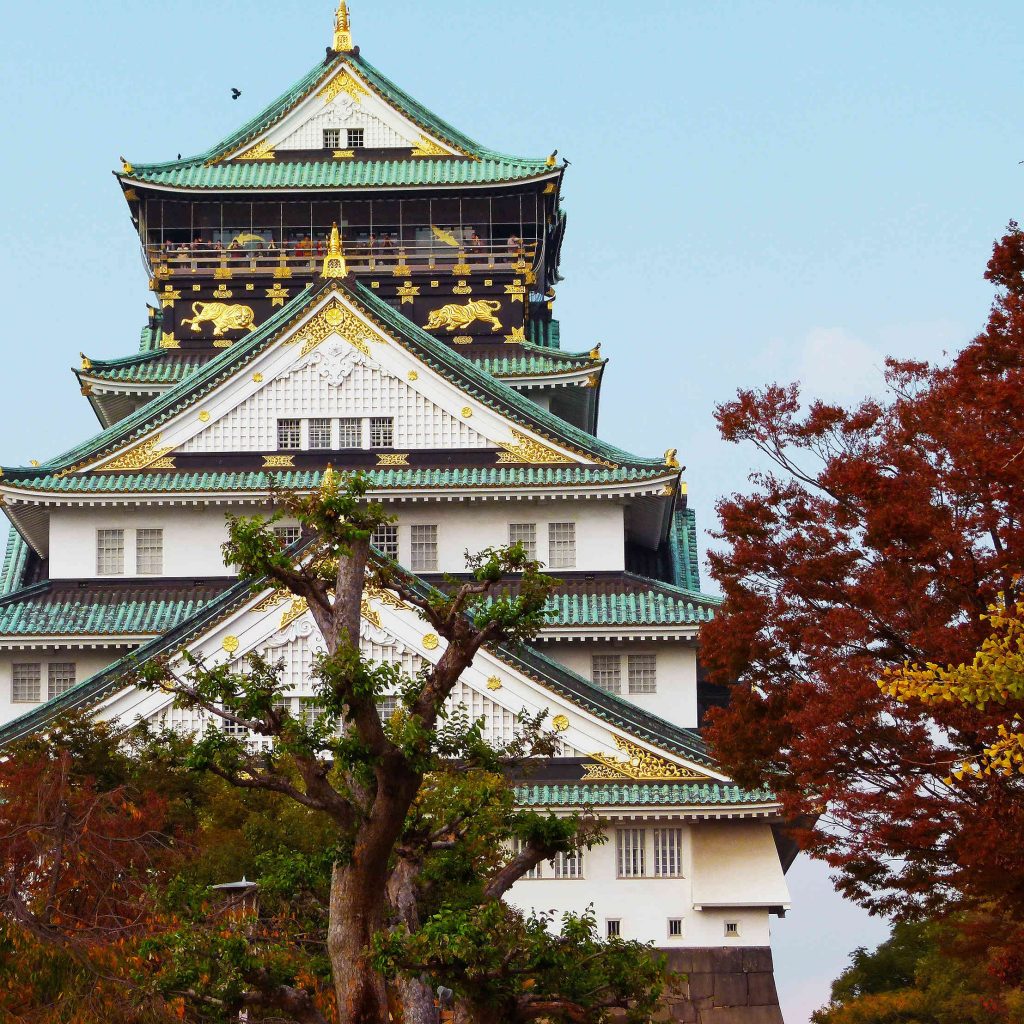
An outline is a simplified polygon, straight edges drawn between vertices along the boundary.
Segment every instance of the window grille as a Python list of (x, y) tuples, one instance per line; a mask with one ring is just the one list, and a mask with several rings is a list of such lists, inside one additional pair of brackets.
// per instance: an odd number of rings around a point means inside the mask
[(740, 927), (739, 922), (725, 922), (724, 927), (724, 933), (725, 937), (739, 937), (740, 933)]
[(311, 701), (304, 700), (299, 703), (301, 703), (300, 718), (305, 727), (312, 728), (322, 719), (325, 713), (324, 708)]
[(220, 719), (221, 730), (225, 735), (235, 737), (244, 737), (248, 736), (250, 731), (245, 727), (238, 723), (225, 719)]
[(549, 863), (555, 879), (580, 879), (584, 877), (583, 850), (573, 852), (561, 852)]
[(309, 420), (308, 427), (309, 449), (328, 449), (332, 448), (331, 435), (331, 420), (326, 418), (315, 418)]
[(163, 529), (156, 529), (137, 529), (136, 534), (136, 572), (141, 575), (161, 575), (163, 571)]
[(549, 567), (554, 568), (574, 568), (576, 563), (576, 538), (574, 521), (565, 523), (550, 523), (549, 528)]
[(124, 573), (124, 529), (98, 529), (97, 534), (97, 575), (119, 575)]
[(376, 700), (378, 707), (378, 711), (382, 722), (387, 722), (398, 708), (398, 695), (395, 694), (379, 695)]
[(277, 441), (279, 450), (297, 450), (301, 448), (301, 427), (299, 419), (278, 419), (277, 424)]
[(606, 919), (606, 936), (609, 938), (620, 937), (621, 933), (621, 919)]
[(682, 873), (682, 828), (661, 828), (654, 830), (654, 873), (656, 877), (680, 877)]
[[(542, 867), (542, 863), (539, 863), (520, 876), (524, 879), (531, 880), (541, 879), (543, 876)], [(511, 853), (513, 857), (518, 856), (528, 844), (520, 837), (515, 837), (512, 841), (512, 846)]]
[(628, 673), (629, 694), (644, 694), (656, 692), (656, 654), (636, 654), (627, 656)]
[(530, 523), (509, 524), (509, 540), (510, 546), (520, 542), (525, 550), (527, 555), (531, 560), (535, 560), (537, 556), (537, 548), (536, 535), (537, 531), (536, 524)]
[(616, 654), (594, 654), (592, 658), (592, 680), (596, 686), (610, 693), (621, 693), (621, 657)]
[(41, 665), (37, 663), (14, 663), (12, 667), (12, 703), (40, 702), (41, 689)]
[(48, 699), (52, 699), (70, 689), (76, 683), (76, 663), (49, 663), (48, 668)]
[(282, 526), (275, 526), (273, 529), (274, 534), (281, 542), (283, 547), (288, 547), (298, 541), (301, 535), (301, 527), (297, 525), (284, 525)]
[(389, 417), (375, 417), (370, 420), (370, 448), (393, 447), (393, 419)]
[(387, 557), (397, 561), (399, 556), (398, 526), (394, 524), (378, 526), (371, 535), (371, 544)]
[(617, 845), (618, 876), (624, 878), (645, 877), (645, 829), (629, 828), (631, 829), (618, 829), (616, 837)]
[(332, 150), (340, 148), (340, 129), (335, 128), (323, 129), (323, 148)]
[(411, 530), (411, 568), (415, 571), (436, 571), (438, 566), (438, 527), (434, 525), (412, 525)]
[(349, 128), (347, 131), (347, 148), (359, 148), (364, 147), (364, 128)]
[(683, 922), (681, 918), (675, 918), (671, 919), (668, 919), (668, 936), (671, 938), (681, 938), (683, 934)]
[(357, 418), (342, 418), (339, 424), (339, 448), (362, 448), (362, 421)]

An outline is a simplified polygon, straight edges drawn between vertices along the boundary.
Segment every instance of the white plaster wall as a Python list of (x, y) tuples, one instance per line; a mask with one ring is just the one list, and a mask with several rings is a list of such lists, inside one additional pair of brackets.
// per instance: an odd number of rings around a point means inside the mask
[[(621, 654), (621, 696), (645, 710), (685, 728), (695, 728), (697, 724), (697, 702), (696, 649), (685, 641), (640, 642), (606, 641), (585, 642), (562, 640), (550, 640), (543, 643), (543, 651), (585, 678), (592, 679), (592, 655), (597, 654)], [(656, 681), (657, 691), (652, 694), (635, 694), (629, 692), (627, 661), (628, 654), (653, 653), (657, 656)]]
[[(693, 909), (693, 838), (705, 832), (716, 832), (727, 822), (696, 822), (684, 827), (684, 877), (625, 879), (618, 877), (614, 826), (608, 829), (609, 842), (585, 853), (583, 878), (567, 880), (548, 878), (518, 881), (508, 895), (509, 903), (524, 909), (582, 912), (593, 903), (601, 935), (608, 919), (619, 919), (622, 938), (656, 942), (659, 947), (758, 946), (770, 943), (769, 914), (767, 908), (756, 908), (700, 911)], [(749, 886), (748, 878), (771, 878), (772, 867), (763, 845), (745, 852), (746, 859), (730, 862), (728, 880), (738, 891)], [(653, 871), (653, 831), (659, 821), (625, 821), (626, 827), (647, 829), (647, 869)], [(682, 938), (668, 937), (669, 918), (683, 919)], [(739, 937), (725, 938), (725, 921), (739, 923)], [(770, 826), (766, 823), (745, 823), (771, 838)], [(774, 847), (770, 854), (775, 874), (782, 875)], [(550, 873), (550, 866), (545, 862), (541, 872)], [(769, 883), (764, 891), (774, 891)]]
[(33, 650), (25, 648), (0, 650), (0, 725), (34, 709), (38, 703), (12, 702), (12, 664), (17, 663), (41, 663), (42, 694), (45, 700), (47, 689), (47, 664), (52, 663), (76, 663), (76, 682), (80, 682), (100, 671), (126, 653), (126, 649), (93, 649)]
[(336, 99), (295, 129), (275, 146), (281, 150), (302, 150), (321, 149), (323, 145), (323, 130), (330, 128), (342, 129), (340, 149), (347, 149), (345, 132), (346, 128), (362, 128), (364, 132), (364, 146), (368, 148), (404, 148), (415, 144), (417, 135), (410, 131), (399, 132), (381, 116), (384, 111), (367, 109), (365, 103), (358, 103), (345, 93), (341, 93)]

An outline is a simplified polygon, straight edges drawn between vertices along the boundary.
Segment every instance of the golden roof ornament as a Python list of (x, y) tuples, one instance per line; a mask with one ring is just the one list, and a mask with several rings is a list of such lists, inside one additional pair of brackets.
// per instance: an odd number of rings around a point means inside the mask
[(673, 448), (666, 450), (664, 458), (664, 463), (667, 468), (676, 469), (680, 469), (681, 467), (677, 457), (677, 449)]
[(341, 0), (338, 6), (335, 18), (334, 34), (332, 47), (335, 52), (344, 53), (351, 52), (353, 48), (348, 8), (346, 0)]
[(334, 470), (332, 464), (328, 463), (323, 475), (321, 486), (321, 491), (325, 493), (335, 491), (338, 485), (337, 475)]
[(329, 242), (328, 250), (323, 263), (322, 277), (326, 279), (347, 277), (347, 268), (341, 242), (340, 232), (336, 222), (332, 227)]

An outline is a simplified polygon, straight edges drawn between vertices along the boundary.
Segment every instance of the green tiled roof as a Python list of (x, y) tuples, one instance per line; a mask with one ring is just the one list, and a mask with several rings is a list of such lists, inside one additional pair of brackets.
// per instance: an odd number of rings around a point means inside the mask
[(731, 783), (623, 783), (579, 783), (532, 785), (520, 785), (516, 787), (516, 799), (523, 806), (587, 806), (600, 807), (623, 806), (681, 806), (727, 805), (774, 802), (774, 797), (769, 790), (745, 790)]
[(149, 637), (172, 629), (202, 609), (220, 591), (176, 587), (130, 590), (80, 596), (68, 588), (54, 589), (52, 584), (42, 582), (0, 601), (0, 634), (7, 637), (26, 636), (110, 636), (133, 635)]
[(30, 550), (28, 545), (13, 527), (9, 531), (6, 549), (0, 573), (0, 598), (16, 590), (20, 587)]
[(560, 349), (560, 321), (553, 319), (547, 322), (532, 318), (527, 325), (527, 333), (530, 343), (542, 348), (551, 349)]
[[(39, 467), (4, 468), (8, 484), (29, 480), (48, 480), (50, 474), (114, 452), (141, 437), (179, 413), (219, 386), (276, 338), (277, 332), (332, 288), (339, 287), (403, 341), (407, 347), (463, 391), (520, 424), (594, 457), (622, 466), (666, 472), (662, 458), (635, 456), (600, 440), (543, 409), (420, 328), (363, 285), (326, 281), (319, 288), (304, 290), (248, 336), (222, 352), (193, 373), (111, 427)], [(539, 468), (525, 471), (540, 474), (559, 471)], [(560, 472), (573, 473), (573, 466)], [(68, 487), (82, 486), (77, 480)]]
[(718, 603), (705, 595), (676, 596), (653, 588), (646, 593), (598, 594), (555, 594), (551, 600), (551, 606), (555, 614), (549, 620), (552, 626), (661, 626), (694, 625), (714, 618), (713, 606)]
[(596, 370), (603, 365), (602, 361), (592, 359), (588, 353), (563, 353), (542, 348), (538, 346), (527, 345), (521, 355), (482, 358), (472, 360), (479, 366), (493, 376), (502, 377), (528, 376), (571, 372), (589, 368)]
[[(319, 486), (322, 476), (321, 470), (213, 472), (173, 472), (58, 474), (20, 470), (17, 478), (4, 476), (6, 485), (25, 489), (67, 493), (171, 493), (204, 491), (241, 492), (265, 492), (271, 484), (287, 489), (312, 490)], [(579, 466), (519, 466), (501, 465), (492, 467), (454, 468), (372, 468), (364, 471), (374, 489), (463, 487), (470, 488), (591, 485), (641, 482), (661, 475), (661, 470), (630, 467), (607, 468)]]
[(111, 360), (93, 360), (89, 371), (77, 371), (98, 379), (121, 383), (150, 383), (163, 385), (177, 383), (201, 367), (205, 361), (190, 361), (186, 359), (169, 357), (164, 349)]
[(700, 589), (699, 557), (697, 542), (696, 516), (694, 510), (687, 508), (675, 510), (669, 538), (673, 577), (676, 585), (697, 591)]
[[(131, 171), (122, 173), (123, 180), (189, 189), (276, 188), (332, 188), (455, 185), (522, 180), (553, 172), (544, 160), (513, 157), (482, 147), (417, 102), (356, 53), (344, 53), (320, 63), (249, 122), (205, 152), (186, 159), (153, 164), (135, 164)], [(333, 160), (290, 162), (279, 160), (224, 162), (251, 143), (346, 65), (358, 79), (422, 128), (467, 154), (458, 158), (412, 158), (400, 160)]]

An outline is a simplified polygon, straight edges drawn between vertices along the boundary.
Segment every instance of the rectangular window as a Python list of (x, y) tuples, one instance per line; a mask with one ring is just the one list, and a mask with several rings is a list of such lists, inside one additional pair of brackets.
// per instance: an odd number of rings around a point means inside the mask
[(299, 419), (278, 419), (277, 424), (277, 441), (279, 450), (297, 450), (301, 448), (301, 427)]
[(315, 418), (308, 421), (308, 443), (310, 449), (328, 449), (332, 448), (331, 429), (331, 420), (326, 418)]
[(395, 694), (377, 696), (376, 701), (378, 707), (378, 711), (382, 722), (387, 722), (394, 714), (398, 707), (398, 696)]
[(645, 829), (630, 828), (628, 829), (618, 829), (616, 835), (618, 876), (624, 878), (645, 877)]
[(301, 528), (297, 525), (285, 525), (283, 526), (275, 526), (273, 529), (274, 534), (281, 542), (284, 547), (288, 547), (299, 540), (301, 535)]
[(660, 828), (654, 830), (654, 876), (659, 877), (680, 877), (682, 873), (682, 828)]
[(119, 575), (124, 573), (124, 529), (98, 529), (97, 534), (97, 575)]
[(675, 918), (671, 919), (668, 919), (668, 936), (671, 938), (681, 938), (683, 934), (683, 921), (679, 918)]
[(528, 557), (533, 561), (537, 556), (537, 548), (536, 537), (537, 531), (536, 524), (530, 523), (509, 524), (509, 542), (511, 546), (517, 543), (522, 544)]
[(49, 663), (48, 668), (48, 699), (52, 699), (70, 689), (76, 683), (76, 663)]
[(41, 698), (41, 665), (37, 663), (15, 663), (12, 667), (12, 702), (16, 703), (39, 702)]
[(434, 525), (412, 525), (411, 530), (411, 568), (415, 571), (436, 571), (438, 564), (438, 527)]
[(333, 150), (341, 148), (341, 140), (340, 129), (334, 128), (323, 129), (323, 148)]
[(576, 563), (576, 546), (575, 525), (574, 521), (565, 523), (550, 523), (549, 528), (549, 567), (554, 568), (574, 568)]
[(314, 728), (317, 724), (323, 718), (325, 713), (324, 708), (312, 701), (304, 699), (300, 701), (300, 719), (305, 727), (310, 729)]
[(609, 938), (620, 937), (621, 933), (621, 923), (620, 919), (606, 919), (606, 936)]
[[(539, 863), (524, 873), (521, 877), (528, 880), (534, 880), (543, 878), (542, 863)], [(512, 840), (512, 846), (511, 853), (513, 857), (518, 856), (523, 850), (527, 844), (523, 839), (517, 837)]]
[(347, 131), (347, 148), (360, 148), (364, 146), (364, 128), (349, 128)]
[(592, 656), (592, 680), (596, 686), (610, 693), (621, 693), (621, 659), (619, 655), (600, 654)]
[(656, 654), (637, 654), (627, 656), (628, 674), (628, 685), (630, 694), (647, 694), (656, 692)]
[(370, 420), (370, 448), (393, 447), (393, 419), (389, 417), (375, 417)]
[(344, 418), (339, 421), (339, 448), (362, 448), (362, 421), (357, 418)]
[(572, 853), (564, 852), (558, 854), (550, 863), (554, 879), (583, 879), (583, 851), (577, 851)]
[(724, 936), (733, 938), (740, 936), (740, 927), (739, 922), (725, 922), (724, 927)]
[(161, 575), (163, 571), (163, 529), (137, 529), (136, 534), (136, 572), (141, 575)]
[(394, 523), (377, 527), (371, 536), (371, 544), (386, 557), (398, 561), (398, 527)]

